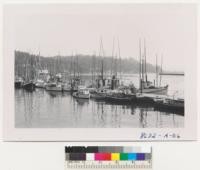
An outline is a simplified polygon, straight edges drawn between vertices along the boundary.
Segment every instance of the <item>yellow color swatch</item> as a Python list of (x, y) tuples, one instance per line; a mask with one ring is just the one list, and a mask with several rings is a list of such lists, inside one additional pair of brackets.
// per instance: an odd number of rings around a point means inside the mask
[(111, 160), (120, 160), (120, 154), (118, 153), (112, 153), (111, 156)]

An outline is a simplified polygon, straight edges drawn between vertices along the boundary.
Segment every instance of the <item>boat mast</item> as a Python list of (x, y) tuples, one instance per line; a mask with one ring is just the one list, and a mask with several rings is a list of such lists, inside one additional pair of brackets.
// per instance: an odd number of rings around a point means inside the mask
[(75, 60), (74, 55), (72, 55), (73, 63), (73, 76), (75, 80), (75, 75), (76, 77), (75, 72), (76, 74), (75, 69)]
[(113, 37), (113, 41), (112, 52), (111, 65), (111, 77), (112, 79), (112, 75), (114, 74), (113, 61), (114, 63), (113, 59), (114, 55), (115, 43), (115, 37)]
[(161, 66), (160, 75), (160, 85), (161, 87), (162, 79), (162, 71), (163, 59), (163, 54), (161, 57), (161, 64), (160, 68)]
[(103, 84), (104, 74), (104, 63), (103, 58), (104, 54), (103, 45), (102, 39), (101, 37), (100, 44), (100, 53), (102, 50), (102, 55), (100, 55), (101, 59), (101, 76), (102, 82)]
[(30, 79), (33, 80), (34, 80), (34, 76), (33, 63), (33, 57), (34, 56), (30, 55)]
[(146, 42), (144, 38), (144, 52), (145, 66), (145, 81), (147, 82), (148, 81), (147, 78), (147, 71), (146, 58)]
[(139, 84), (141, 92), (142, 94), (142, 74), (141, 76), (142, 72), (141, 74), (142, 70), (141, 63), (142, 65), (141, 60), (141, 39), (139, 39)]
[(76, 67), (77, 73), (77, 77), (80, 77), (79, 64), (78, 65), (79, 59), (79, 57), (77, 53), (76, 55)]
[(118, 40), (118, 49), (119, 61), (120, 63), (119, 64), (120, 70), (119, 68), (120, 75), (120, 79), (122, 79), (121, 70), (122, 69), (121, 66), (121, 60), (120, 49), (119, 38)]
[(141, 56), (142, 60), (141, 58), (142, 62), (141, 60), (142, 63), (141, 68), (142, 66), (141, 70), (142, 68), (142, 89), (144, 85), (144, 63), (145, 65), (144, 60), (144, 53), (143, 55), (141, 50)]
[(72, 80), (71, 71), (73, 67), (72, 58), (73, 60), (73, 52), (70, 58), (70, 68), (69, 72), (70, 84), (72, 88)]
[(157, 53), (156, 55), (156, 87), (158, 87), (158, 72), (157, 59)]
[(92, 73), (92, 87), (94, 85), (95, 77), (95, 66), (96, 68), (95, 63), (96, 65), (95, 60), (95, 51), (94, 54), (92, 56), (91, 71)]

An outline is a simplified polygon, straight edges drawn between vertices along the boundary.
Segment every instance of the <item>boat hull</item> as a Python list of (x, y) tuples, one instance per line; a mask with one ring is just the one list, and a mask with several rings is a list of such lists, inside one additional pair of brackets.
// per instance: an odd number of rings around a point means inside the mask
[(77, 92), (79, 90), (71, 88), (64, 87), (61, 89), (65, 92)]
[(55, 87), (50, 86), (46, 86), (46, 90), (49, 91), (60, 91), (61, 92), (62, 91), (62, 87), (55, 86)]
[(79, 94), (78, 92), (74, 92), (76, 93), (73, 93), (73, 97), (77, 98), (78, 99), (89, 99), (90, 98), (90, 94)]
[(154, 88), (146, 88), (142, 89), (142, 93), (148, 93), (155, 94), (166, 95), (168, 91), (168, 86), (164, 86), (166, 87), (160, 87), (156, 88), (158, 87)]
[(106, 95), (105, 94), (93, 93), (91, 94), (91, 98), (92, 98), (96, 100), (105, 100), (106, 99)]
[(107, 102), (114, 103), (127, 103), (128, 104), (133, 102), (136, 98), (136, 96), (134, 95), (107, 95), (105, 99)]
[(161, 100), (155, 100), (155, 109), (157, 110), (169, 112), (174, 112), (178, 113), (177, 112), (183, 115), (184, 115), (184, 100), (167, 99), (163, 99), (163, 101)]
[(21, 88), (23, 84), (20, 80), (19, 82), (15, 82), (15, 88)]
[(34, 91), (35, 89), (35, 84), (32, 82), (28, 83), (25, 83), (23, 86), (24, 89), (28, 91)]

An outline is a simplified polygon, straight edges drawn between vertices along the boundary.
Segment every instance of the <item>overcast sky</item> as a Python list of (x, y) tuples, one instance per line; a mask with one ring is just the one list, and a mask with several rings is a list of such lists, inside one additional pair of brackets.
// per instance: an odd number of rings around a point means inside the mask
[[(138, 59), (139, 53), (139, 39), (146, 39), (147, 57), (147, 61), (155, 65), (155, 54), (159, 57), (163, 54), (164, 65), (164, 69), (176, 71), (184, 71), (184, 62), (182, 62), (185, 57), (194, 57), (194, 52), (196, 49), (196, 15), (195, 7), (191, 5), (132, 5), (127, 5), (42, 5), (22, 6), (18, 5), (18, 7), (14, 6), (12, 10), (14, 26), (15, 34), (15, 45), (17, 50), (28, 51), (34, 53), (39, 53), (44, 56), (63, 55), (70, 55), (71, 53), (92, 54), (95, 52), (98, 54), (100, 37), (102, 37), (104, 49), (107, 56), (112, 54), (113, 37), (118, 38), (120, 43), (121, 58), (130, 57)], [(115, 40), (115, 49), (117, 44)]]

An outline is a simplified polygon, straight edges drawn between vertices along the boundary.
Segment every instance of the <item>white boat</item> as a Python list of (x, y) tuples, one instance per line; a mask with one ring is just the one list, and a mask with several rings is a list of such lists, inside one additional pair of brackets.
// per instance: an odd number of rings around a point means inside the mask
[(145, 93), (151, 93), (155, 94), (166, 95), (168, 91), (168, 85), (161, 87), (157, 87), (153, 86), (142, 88), (142, 91), (140, 88), (140, 92)]
[(35, 84), (36, 88), (45, 88), (46, 84), (43, 80), (39, 79), (38, 79)]
[(81, 99), (89, 99), (90, 97), (90, 93), (88, 89), (82, 86), (78, 88), (78, 91), (73, 93), (73, 97)]
[(71, 92), (72, 90), (72, 88), (70, 84), (66, 83), (64, 84), (63, 85), (63, 91), (67, 92)]
[(62, 85), (55, 82), (49, 82), (51, 83), (47, 83), (46, 88), (47, 91), (62, 91)]

